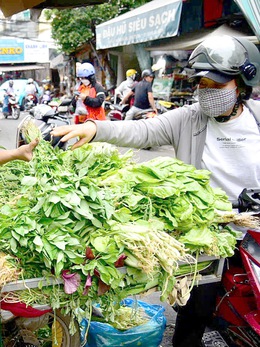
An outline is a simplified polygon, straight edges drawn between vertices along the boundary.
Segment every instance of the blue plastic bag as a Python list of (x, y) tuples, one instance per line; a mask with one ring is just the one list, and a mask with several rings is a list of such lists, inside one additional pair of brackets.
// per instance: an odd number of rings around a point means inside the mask
[[(87, 339), (87, 344), (83, 347), (137, 347), (141, 346), (146, 347), (158, 347), (161, 343), (166, 326), (166, 319), (163, 313), (166, 309), (160, 305), (152, 305), (138, 300), (138, 301), (128, 298), (123, 301), (123, 305), (130, 307), (137, 305), (137, 307), (143, 308), (145, 312), (151, 319), (145, 324), (123, 331), (118, 330), (106, 323), (91, 321)], [(81, 332), (82, 342), (84, 338), (88, 324), (88, 321), (84, 319), (81, 323), (82, 330)]]

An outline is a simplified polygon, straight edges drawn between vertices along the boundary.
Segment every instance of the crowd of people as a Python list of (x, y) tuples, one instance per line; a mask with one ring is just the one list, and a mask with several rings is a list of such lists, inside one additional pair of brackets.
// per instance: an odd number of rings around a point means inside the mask
[[(89, 63), (82, 63), (76, 72), (79, 82), (74, 99), (75, 109), (80, 101), (80, 106), (85, 108), (85, 118), (83, 124), (76, 124), (54, 128), (51, 135), (62, 137), (61, 141), (67, 141), (76, 137), (77, 142), (72, 146), (72, 150), (92, 141), (106, 142), (124, 147), (141, 148), (168, 145), (173, 146), (177, 158), (188, 164), (192, 164), (198, 169), (205, 169), (211, 172), (210, 182), (213, 187), (221, 187), (227, 194), (231, 200), (236, 199), (244, 187), (260, 187), (260, 147), (260, 122), (259, 101), (250, 99), (253, 87), (257, 87), (260, 82), (260, 52), (254, 44), (243, 38), (236, 38), (229, 36), (222, 36), (207, 39), (197, 46), (192, 53), (188, 62), (189, 68), (195, 69), (192, 77), (197, 83), (198, 102), (191, 105), (186, 105), (150, 119), (137, 121), (131, 121), (133, 115), (136, 110), (147, 108), (155, 108), (151, 86), (154, 75), (150, 69), (143, 70), (141, 81), (131, 86), (125, 82), (129, 93), (118, 90), (124, 103), (131, 96), (135, 93), (135, 100), (124, 122), (111, 122), (106, 120), (102, 105), (105, 99), (105, 90), (96, 80), (94, 66)], [(200, 347), (202, 338), (206, 325), (210, 322), (215, 305), (215, 301), (219, 283), (198, 285), (193, 289), (188, 303), (184, 307), (179, 307), (173, 339), (173, 347)], [(1, 164), (14, 159), (30, 160), (32, 156), (32, 150), (37, 145), (37, 141), (17, 150), (0, 152)]]

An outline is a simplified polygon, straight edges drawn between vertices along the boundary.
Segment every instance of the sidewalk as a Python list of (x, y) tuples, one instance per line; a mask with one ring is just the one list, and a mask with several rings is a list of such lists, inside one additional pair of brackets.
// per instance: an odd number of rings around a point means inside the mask
[(165, 330), (163, 339), (161, 343), (161, 347), (172, 347), (172, 339), (174, 330), (174, 326), (176, 317), (176, 313), (170, 305), (165, 302), (161, 302), (160, 299), (160, 294), (159, 292), (155, 292), (146, 296), (140, 295), (136, 296), (137, 300), (143, 301), (148, 303), (150, 304), (154, 304), (164, 306), (165, 310), (164, 314), (167, 320), (166, 330)]

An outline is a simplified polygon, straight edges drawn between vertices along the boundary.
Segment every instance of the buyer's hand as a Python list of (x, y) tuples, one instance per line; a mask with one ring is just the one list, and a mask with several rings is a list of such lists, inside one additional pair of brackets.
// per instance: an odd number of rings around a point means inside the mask
[(33, 156), (33, 152), (34, 148), (38, 145), (39, 141), (40, 140), (36, 139), (34, 140), (28, 144), (22, 146), (17, 149), (17, 158), (18, 160), (29, 161), (31, 160)]
[(0, 165), (4, 164), (11, 161), (16, 160), (30, 161), (31, 160), (33, 156), (33, 152), (34, 148), (38, 145), (39, 141), (38, 139), (33, 140), (33, 141), (26, 145), (24, 145), (16, 149), (10, 150), (6, 150), (0, 151)]
[(65, 142), (71, 139), (79, 137), (78, 138), (80, 139), (72, 146), (72, 150), (80, 147), (86, 143), (90, 142), (96, 134), (97, 128), (95, 123), (91, 121), (88, 121), (82, 124), (73, 125), (61, 126), (54, 129), (51, 133), (52, 136), (57, 136), (59, 137), (64, 136), (61, 138), (61, 142)]

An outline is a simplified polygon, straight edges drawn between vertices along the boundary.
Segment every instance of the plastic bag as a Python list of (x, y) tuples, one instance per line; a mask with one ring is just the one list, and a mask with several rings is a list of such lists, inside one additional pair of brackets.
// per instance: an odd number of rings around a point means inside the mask
[[(158, 347), (161, 343), (166, 326), (166, 319), (163, 313), (166, 309), (160, 305), (152, 305), (138, 300), (137, 302), (137, 306), (144, 309), (145, 313), (151, 318), (148, 322), (142, 325), (123, 331), (118, 330), (106, 323), (96, 322), (94, 321), (90, 322), (90, 326), (87, 338), (87, 343), (84, 347), (135, 347), (143, 346), (144, 347)], [(84, 319), (81, 323), (82, 330), (81, 333), (82, 340), (83, 342), (85, 337), (88, 321)], [(128, 298), (123, 301), (124, 306), (132, 307), (136, 304), (136, 300)]]
[(88, 112), (86, 108), (82, 99), (80, 98), (78, 98), (76, 102), (75, 114), (80, 115), (88, 115)]

